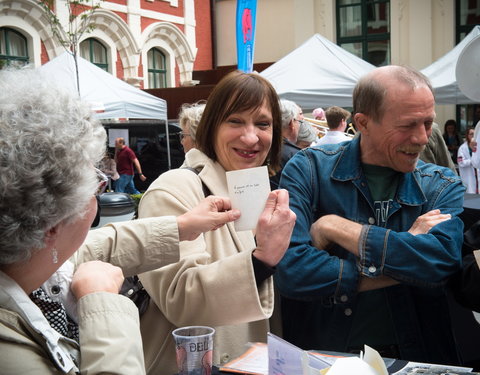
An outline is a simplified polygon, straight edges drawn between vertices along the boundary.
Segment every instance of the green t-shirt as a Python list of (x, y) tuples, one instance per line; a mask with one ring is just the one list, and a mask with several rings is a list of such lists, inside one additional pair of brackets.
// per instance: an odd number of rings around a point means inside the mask
[[(348, 348), (359, 348), (363, 350), (364, 343), (376, 349), (386, 346), (398, 344), (395, 338), (393, 321), (387, 306), (387, 301), (384, 289), (379, 289), (370, 291), (359, 293), (353, 322), (348, 344)], [(396, 193), (401, 174), (389, 168), (365, 164), (362, 164), (362, 168), (367, 180), (369, 188), (374, 203), (376, 226), (385, 227), (391, 202), (394, 198)]]

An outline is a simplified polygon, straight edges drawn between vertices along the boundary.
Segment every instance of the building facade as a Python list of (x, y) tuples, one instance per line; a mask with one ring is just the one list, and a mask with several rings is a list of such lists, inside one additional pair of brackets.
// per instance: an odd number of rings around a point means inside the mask
[[(420, 69), (426, 67), (452, 49), (476, 24), (480, 24), (480, 0), (257, 0), (256, 35), (254, 63), (272, 64), (299, 46), (317, 32), (358, 56), (376, 65), (393, 64), (405, 64)], [(102, 0), (92, 18), (95, 28), (80, 39), (80, 55), (120, 78), (138, 87), (146, 89), (179, 87), (216, 83), (195, 78), (195, 72), (205, 72), (219, 67), (236, 65), (236, 0)], [(19, 58), (38, 66), (63, 53), (63, 48), (53, 34), (47, 18), (36, 0), (0, 0), (0, 60)], [(436, 108), (439, 125), (450, 118), (455, 118), (466, 127), (479, 120), (475, 106), (440, 105)], [(65, 0), (53, 0), (53, 8), (64, 27), (68, 27), (68, 13)]]
[[(142, 88), (172, 87), (192, 85), (192, 73), (194, 69), (201, 70), (211, 69), (213, 64), (211, 4), (209, 0), (105, 0), (94, 3), (99, 5), (92, 15), (91, 21), (95, 26), (91, 32), (84, 33), (79, 40), (79, 54), (117, 77)], [(44, 10), (36, 0), (0, 0), (0, 60), (17, 60), (38, 66), (47, 62), (64, 52), (64, 48), (54, 34)], [(54, 0), (52, 8), (66, 31), (69, 26), (69, 3), (64, 0)]]

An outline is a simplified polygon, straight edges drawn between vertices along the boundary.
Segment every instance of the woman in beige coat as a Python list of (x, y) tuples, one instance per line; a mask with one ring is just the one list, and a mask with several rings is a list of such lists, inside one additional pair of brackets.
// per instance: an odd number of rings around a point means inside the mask
[[(127, 275), (150, 270), (177, 261), (179, 257), (178, 241), (195, 239), (202, 231), (220, 227), (224, 222), (238, 218), (239, 212), (218, 212), (231, 208), (228, 200), (216, 197), (206, 199), (190, 212), (178, 217), (153, 218), (115, 225), (89, 232), (98, 207), (94, 194), (98, 187), (97, 173), (93, 167), (101, 158), (105, 148), (105, 131), (99, 122), (94, 120), (88, 104), (80, 102), (74, 93), (65, 93), (36, 71), (23, 69), (16, 71), (0, 71), (0, 371), (1, 375), (20, 374), (145, 374), (139, 326), (138, 310), (131, 300), (118, 294), (123, 278), (122, 269), (102, 261), (84, 262), (97, 259), (111, 262), (122, 267)], [(80, 267), (74, 272), (74, 264), (68, 260), (82, 246), (72, 259)]]
[[(247, 342), (266, 341), (266, 334), (269, 329), (268, 320), (272, 313), (274, 297), (272, 275), (275, 267), (288, 247), (296, 216), (288, 207), (288, 193), (284, 190), (271, 192), (255, 231), (237, 232), (232, 223), (180, 246), (180, 262), (139, 276), (152, 299), (149, 307), (141, 319), (147, 374), (172, 374), (176, 372), (175, 347), (171, 334), (176, 327), (190, 325), (206, 325), (215, 327), (214, 348), (214, 364), (223, 364), (245, 351)], [(166, 172), (153, 182), (140, 201), (139, 217), (160, 215), (180, 215), (195, 205), (208, 194), (227, 196), (226, 171), (250, 168), (269, 164), (272, 173), (278, 170), (281, 141), (281, 120), (278, 97), (270, 84), (259, 75), (235, 72), (226, 76), (216, 87), (210, 95), (196, 134), (196, 147), (186, 154), (184, 167), (193, 168), (196, 172), (183, 168)]]

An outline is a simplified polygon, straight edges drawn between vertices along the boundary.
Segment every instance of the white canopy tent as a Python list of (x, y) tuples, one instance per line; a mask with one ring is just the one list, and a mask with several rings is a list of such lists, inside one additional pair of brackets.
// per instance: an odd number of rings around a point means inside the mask
[(457, 83), (455, 71), (458, 59), (462, 51), (468, 43), (480, 34), (480, 26), (475, 26), (471, 32), (458, 44), (450, 51), (442, 57), (427, 67), (421, 70), (431, 81), (434, 89), (436, 102), (438, 104), (474, 104), (476, 103), (464, 95), (460, 90)]
[(77, 58), (80, 90), (78, 90), (74, 57), (67, 51), (37, 69), (50, 79), (69, 90), (76, 92), (80, 91), (80, 97), (91, 104), (96, 113), (97, 119), (152, 119), (164, 121), (167, 141), (167, 163), (170, 170), (171, 161), (166, 101), (145, 92), (115, 77), (79, 56)]
[(306, 111), (319, 107), (325, 107), (333, 105), (344, 107), (351, 107), (353, 89), (359, 78), (376, 67), (375, 66), (357, 57), (319, 34), (315, 34), (299, 47), (260, 73), (272, 83), (280, 97), (294, 101)]
[[(166, 101), (145, 92), (117, 78), (84, 59), (78, 56), (78, 61), (80, 96), (83, 100), (91, 103), (94, 109), (103, 111), (97, 112), (97, 118), (102, 119), (122, 118), (131, 119), (154, 119), (167, 120), (167, 108)], [(38, 68), (42, 73), (70, 90), (78, 92), (76, 81), (76, 72), (74, 58), (70, 53), (66, 52)]]

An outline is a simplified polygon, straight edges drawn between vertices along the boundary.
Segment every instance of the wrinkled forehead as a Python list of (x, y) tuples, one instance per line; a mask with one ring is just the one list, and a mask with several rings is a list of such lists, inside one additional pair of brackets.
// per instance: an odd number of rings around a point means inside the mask
[(422, 108), (425, 110), (429, 110), (434, 113), (435, 99), (431, 89), (426, 85), (419, 85), (412, 87), (411, 85), (399, 83), (398, 85), (392, 86), (386, 88), (384, 97), (383, 106), (383, 111), (391, 110), (395, 108), (400, 110), (405, 109), (403, 110)]

